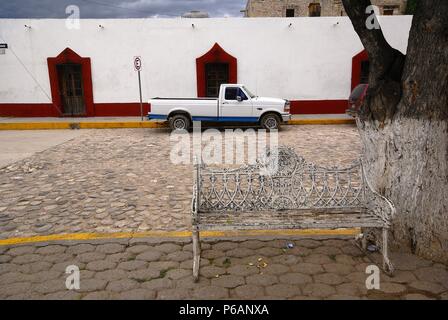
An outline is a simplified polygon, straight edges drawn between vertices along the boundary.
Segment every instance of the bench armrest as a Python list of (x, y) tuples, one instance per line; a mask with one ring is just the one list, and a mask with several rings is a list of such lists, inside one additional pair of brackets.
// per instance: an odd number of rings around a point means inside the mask
[(363, 177), (365, 184), (365, 194), (367, 209), (376, 216), (384, 221), (387, 227), (390, 227), (392, 223), (392, 220), (396, 212), (395, 206), (393, 204), (390, 200), (383, 196), (373, 188), (367, 177), (365, 173), (364, 166), (362, 163), (362, 169)]

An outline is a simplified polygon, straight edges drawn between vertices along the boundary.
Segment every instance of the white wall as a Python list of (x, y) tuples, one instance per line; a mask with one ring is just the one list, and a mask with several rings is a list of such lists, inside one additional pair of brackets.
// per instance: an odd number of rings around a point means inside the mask
[[(81, 20), (81, 28), (77, 30), (66, 29), (64, 19), (0, 19), (0, 42), (6, 42), (10, 46), (5, 55), (0, 55), (0, 103), (45, 103), (50, 101), (25, 69), (29, 71), (51, 98), (46, 57), (55, 57), (68, 46), (81, 56), (91, 58), (94, 102), (135, 102), (139, 100), (137, 75), (133, 69), (133, 56), (141, 54), (143, 62), (142, 78), (144, 101), (155, 96), (196, 97), (196, 70), (195, 59), (209, 50), (216, 41), (230, 54), (238, 58), (238, 82), (246, 84), (250, 89), (259, 95), (287, 98), (293, 100), (346, 99), (349, 95), (351, 79), (351, 58), (363, 49), (348, 17), (323, 17), (319, 18), (241, 18), (197, 19), (135, 19)], [(405, 53), (412, 16), (380, 17), (386, 37), (393, 47)], [(32, 26), (31, 30), (25, 29), (24, 24)], [(104, 25), (104, 29), (99, 29), (98, 24)]]

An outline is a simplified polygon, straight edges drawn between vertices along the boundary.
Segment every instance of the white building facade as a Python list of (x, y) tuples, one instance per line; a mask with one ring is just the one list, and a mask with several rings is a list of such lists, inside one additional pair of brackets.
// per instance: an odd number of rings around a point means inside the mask
[[(367, 57), (348, 17), (321, 17), (317, 18), (230, 18), (196, 19), (81, 19), (79, 29), (69, 29), (65, 19), (0, 19), (0, 42), (8, 45), (0, 57), (0, 116), (132, 116), (140, 113), (137, 73), (134, 69), (133, 58), (140, 55), (142, 61), (141, 75), (143, 100), (153, 97), (189, 97), (212, 96), (216, 86), (223, 82), (244, 84), (257, 95), (277, 97), (292, 100), (292, 113), (343, 113), (351, 90), (360, 80), (361, 64)], [(395, 48), (405, 53), (412, 16), (381, 16), (380, 21), (387, 40)], [(145, 102), (145, 112), (151, 107)]]

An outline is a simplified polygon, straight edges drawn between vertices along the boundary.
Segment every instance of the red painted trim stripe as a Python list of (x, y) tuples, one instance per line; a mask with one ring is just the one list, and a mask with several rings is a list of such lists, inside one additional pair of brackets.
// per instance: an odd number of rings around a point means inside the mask
[[(61, 117), (61, 115), (58, 108), (51, 104), (41, 103), (0, 103), (0, 117)], [(140, 102), (133, 102), (131, 103), (94, 103), (95, 116), (140, 116)], [(146, 115), (150, 110), (150, 103), (143, 103), (143, 114)]]
[(59, 117), (60, 115), (59, 109), (55, 106), (49, 103), (0, 103), (0, 116), (5, 117)]
[[(140, 102), (134, 103), (94, 103), (96, 117), (97, 116), (140, 116)], [(143, 114), (145, 117), (150, 110), (150, 103), (143, 103)]]
[(348, 100), (291, 100), (291, 114), (344, 114), (348, 106)]
[[(39, 104), (33, 103), (0, 103), (0, 116), (7, 117), (59, 117), (60, 115), (57, 109), (52, 104), (46, 103)], [(291, 114), (333, 114), (344, 113), (348, 105), (348, 100), (291, 100)], [(95, 116), (101, 117), (104, 116), (140, 116), (140, 106), (139, 102), (132, 102), (128, 103), (94, 103)], [(143, 102), (143, 112), (145, 116), (150, 110), (150, 104)]]

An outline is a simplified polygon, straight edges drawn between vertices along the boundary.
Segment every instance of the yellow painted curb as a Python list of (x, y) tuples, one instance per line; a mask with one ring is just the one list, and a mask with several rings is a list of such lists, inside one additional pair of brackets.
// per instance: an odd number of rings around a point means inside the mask
[(52, 129), (70, 129), (70, 123), (64, 122), (29, 122), (25, 123), (0, 123), (0, 130), (31, 130)]
[(355, 124), (355, 120), (353, 119), (298, 119), (296, 120), (290, 120), (286, 123), (289, 125), (324, 125), (343, 124)]
[[(129, 232), (107, 233), (82, 233), (60, 234), (26, 237), (19, 237), (0, 240), (0, 246), (53, 241), (82, 240), (114, 239), (133, 238), (157, 238), (185, 238), (191, 236), (191, 231), (149, 231), (147, 232)], [(333, 230), (319, 229), (306, 229), (302, 230), (290, 229), (264, 230), (219, 231), (203, 231), (200, 233), (201, 237), (209, 238), (228, 237), (263, 236), (350, 236), (354, 236), (360, 233), (360, 229), (356, 228), (350, 229), (337, 229)]]
[(138, 122), (79, 122), (79, 129), (96, 129), (117, 128), (163, 128), (168, 127), (167, 122)]
[[(86, 122), (5, 122), (0, 122), (0, 130), (36, 130), (59, 129), (101, 129), (124, 128), (164, 128), (168, 127), (168, 122), (141, 121), (119, 122)], [(299, 119), (297, 120), (291, 120), (287, 122), (287, 125), (320, 125), (343, 124), (353, 124), (356, 122), (352, 119)]]

